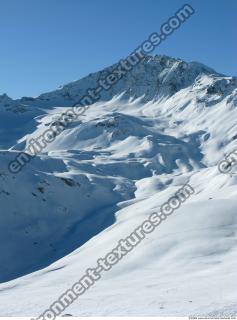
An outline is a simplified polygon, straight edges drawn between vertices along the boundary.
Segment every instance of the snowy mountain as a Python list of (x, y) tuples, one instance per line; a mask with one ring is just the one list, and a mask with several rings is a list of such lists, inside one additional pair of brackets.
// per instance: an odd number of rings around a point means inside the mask
[(237, 148), (237, 78), (222, 75), (197, 62), (188, 63), (181, 60), (163, 56), (148, 56), (109, 90), (101, 93), (101, 98), (93, 104), (23, 168), (21, 172), (14, 174), (9, 172), (8, 165), (20, 152), (26, 150), (29, 142), (42, 134), (54, 120), (80, 100), (88, 89), (96, 87), (98, 80), (106, 77), (117, 65), (110, 67), (35, 98), (24, 97), (14, 101), (5, 94), (0, 97), (0, 196), (1, 203), (0, 226), (0, 316), (38, 316), (80, 277), (87, 268), (94, 266), (97, 260), (111, 250), (121, 238), (125, 237), (154, 211), (158, 212), (162, 204), (187, 182), (194, 188), (195, 194), (153, 232), (130, 254), (111, 270), (92, 288), (71, 305), (65, 313), (76, 316), (135, 315), (156, 316), (163, 315), (176, 316), (196, 314), (227, 315), (236, 314), (236, 270), (237, 246), (236, 242), (237, 176), (235, 167), (228, 175), (218, 172), (218, 164), (225, 156)]

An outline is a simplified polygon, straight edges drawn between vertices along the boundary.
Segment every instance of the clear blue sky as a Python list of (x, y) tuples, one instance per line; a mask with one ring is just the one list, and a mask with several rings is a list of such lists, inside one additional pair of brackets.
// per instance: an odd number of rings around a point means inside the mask
[[(173, 0), (0, 0), (0, 94), (5, 93), (14, 98), (24, 96), (35, 96), (41, 93), (52, 90), (61, 85), (80, 78), (91, 72), (97, 71), (116, 62), (126, 56), (153, 32), (160, 30), (160, 25), (176, 12), (187, 1)], [(208, 65), (220, 72), (229, 75), (237, 75), (237, 0), (192, 0), (188, 2), (193, 6), (196, 12), (185, 24), (157, 48), (155, 54), (164, 54), (190, 61), (198, 61)]]

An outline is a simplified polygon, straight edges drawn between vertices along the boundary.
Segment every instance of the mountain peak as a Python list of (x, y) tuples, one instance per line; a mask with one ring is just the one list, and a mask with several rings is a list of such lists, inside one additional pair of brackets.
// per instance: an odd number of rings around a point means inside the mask
[[(205, 76), (210, 79), (210, 83), (217, 77), (225, 77), (212, 69), (198, 62), (187, 62), (181, 59), (163, 55), (147, 55), (142, 61), (135, 65), (118, 81), (107, 90), (103, 88), (100, 92), (100, 96), (97, 100), (109, 101), (113, 96), (122, 94), (124, 99), (135, 99), (141, 97), (143, 101), (150, 101), (171, 96), (180, 90), (194, 85), (197, 78)], [(79, 102), (82, 97), (87, 94), (87, 89), (94, 89), (98, 88), (100, 80), (105, 80), (112, 72), (120, 67), (120, 63), (116, 63), (106, 68), (75, 81), (69, 83), (53, 91), (42, 94), (36, 98), (24, 97), (20, 99), (13, 100), (5, 94), (0, 97), (0, 105), (6, 105), (9, 110), (11, 106), (30, 107), (52, 108), (56, 106), (67, 107)]]
[[(100, 96), (101, 96), (99, 100), (110, 100), (113, 96), (123, 94), (123, 97), (128, 99), (142, 97), (144, 101), (155, 100), (160, 98), (169, 96), (186, 87), (193, 85), (197, 77), (203, 75), (210, 77), (222, 76), (212, 69), (198, 62), (192, 62), (188, 63), (183, 60), (163, 55), (157, 55), (153, 56), (147, 55), (141, 62), (137, 64), (129, 71), (116, 83), (107, 90), (102, 90)], [(42, 101), (49, 107), (53, 105), (68, 106), (78, 102), (86, 93), (88, 89), (94, 89), (98, 87), (99, 80), (103, 80), (121, 65), (118, 63), (110, 66), (100, 71), (91, 74), (79, 80), (71, 82), (56, 90), (39, 96), (36, 102)]]

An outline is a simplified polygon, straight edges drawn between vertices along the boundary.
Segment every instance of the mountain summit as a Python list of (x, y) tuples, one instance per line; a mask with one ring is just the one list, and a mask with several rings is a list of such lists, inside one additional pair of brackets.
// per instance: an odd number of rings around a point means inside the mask
[[(222, 77), (227, 78), (211, 69), (201, 63), (193, 62), (188, 63), (182, 60), (169, 57), (162, 55), (147, 56), (138, 64), (133, 67), (131, 71), (127, 72), (123, 78), (108, 91), (105, 90), (101, 95), (101, 100), (108, 100), (116, 95), (125, 94), (125, 98), (137, 98), (143, 96), (147, 100), (157, 99), (162, 97), (171, 95), (188, 86), (193, 85), (202, 77), (205, 76), (211, 79), (215, 82), (215, 79)], [(117, 68), (118, 64), (115, 64), (103, 70), (93, 73), (79, 80), (69, 83), (54, 91), (42, 94), (36, 98), (26, 97), (15, 100), (10, 99), (6, 94), (0, 96), (0, 106), (4, 106), (8, 108), (12, 105), (21, 108), (33, 105), (45, 107), (60, 106), (70, 106), (78, 102), (86, 93), (88, 89), (97, 88), (99, 79), (105, 79), (113, 70)], [(236, 85), (236, 78), (233, 79)]]

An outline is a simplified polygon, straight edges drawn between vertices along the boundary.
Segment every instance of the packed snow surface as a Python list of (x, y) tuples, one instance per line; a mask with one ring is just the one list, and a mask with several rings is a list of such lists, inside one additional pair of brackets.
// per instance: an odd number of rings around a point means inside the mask
[(86, 112), (71, 124), (18, 174), (8, 172), (8, 164), (22, 150), (26, 149), (30, 140), (42, 134), (52, 122), (77, 101), (88, 89), (96, 86), (96, 81), (110, 72), (114, 66), (35, 98), (24, 97), (14, 101), (6, 95), (0, 96), (0, 192), (1, 209), (0, 218), (0, 316), (39, 316), (65, 291), (83, 276), (87, 268), (95, 267), (97, 259), (104, 256), (116, 246), (119, 239), (125, 238), (144, 220), (153, 212), (158, 212), (161, 205), (187, 182), (194, 188), (195, 193), (136, 248), (108, 272), (91, 288), (64, 312), (76, 316), (163, 316), (206, 315), (217, 316), (236, 315), (237, 311), (237, 238), (236, 234), (237, 218), (237, 178), (236, 167), (228, 174), (219, 173), (217, 165), (224, 156), (237, 148), (237, 81), (235, 77), (224, 76), (201, 64), (194, 62), (190, 63), (164, 56), (148, 57), (110, 90), (103, 93), (99, 101), (90, 105)]

